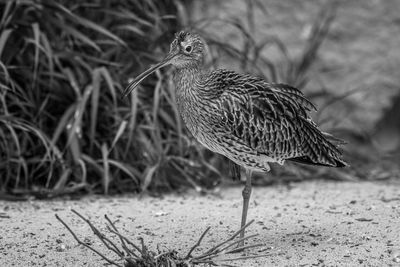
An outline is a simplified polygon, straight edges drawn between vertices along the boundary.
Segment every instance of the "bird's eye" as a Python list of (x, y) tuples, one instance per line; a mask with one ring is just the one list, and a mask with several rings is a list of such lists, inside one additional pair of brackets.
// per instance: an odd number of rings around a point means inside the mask
[(189, 53), (192, 51), (192, 47), (190, 45), (185, 47), (185, 51)]

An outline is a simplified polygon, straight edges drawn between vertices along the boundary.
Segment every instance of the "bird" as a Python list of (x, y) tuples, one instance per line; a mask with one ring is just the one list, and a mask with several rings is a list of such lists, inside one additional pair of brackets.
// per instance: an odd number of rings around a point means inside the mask
[[(247, 215), (252, 188), (251, 180), (253, 171), (269, 172), (270, 168), (269, 163), (277, 163), (283, 165), (285, 161), (293, 161), (299, 163), (332, 167), (343, 167), (347, 166), (339, 147), (341, 141), (330, 134), (321, 131), (309, 115), (311, 111), (317, 110), (314, 104), (299, 90), (289, 85), (278, 83), (270, 83), (262, 78), (225, 69), (219, 69), (210, 71), (204, 68), (204, 59), (206, 55), (206, 43), (200, 35), (190, 31), (181, 31), (176, 34), (169, 51), (165, 58), (142, 73), (130, 82), (123, 92), (122, 97), (126, 97), (150, 74), (163, 67), (171, 64), (175, 67), (173, 78), (178, 110), (186, 126), (195, 139), (205, 147), (228, 158), (235, 164), (244, 169), (245, 179), (245, 185), (242, 192), (243, 201), (240, 238), (244, 239)], [(239, 246), (244, 247), (244, 241), (240, 241)]]

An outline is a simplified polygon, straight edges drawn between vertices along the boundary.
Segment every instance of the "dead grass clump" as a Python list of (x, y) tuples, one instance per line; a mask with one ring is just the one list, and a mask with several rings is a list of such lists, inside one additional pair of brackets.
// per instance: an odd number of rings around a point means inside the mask
[(222, 256), (227, 255), (248, 249), (263, 246), (263, 244), (254, 244), (238, 247), (237, 246), (241, 241), (248, 240), (257, 236), (256, 234), (235, 240), (238, 235), (255, 221), (253, 220), (240, 229), (225, 240), (198, 255), (194, 256), (193, 252), (200, 246), (202, 241), (206, 236), (210, 229), (209, 227), (204, 231), (197, 241), (189, 250), (185, 256), (181, 256), (176, 250), (160, 251), (155, 252), (149, 249), (144, 243), (143, 239), (139, 238), (141, 245), (137, 245), (119, 231), (109, 217), (105, 215), (108, 233), (113, 235), (119, 239), (119, 246), (113, 239), (108, 237), (92, 224), (93, 223), (75, 210), (71, 211), (88, 224), (94, 234), (108, 250), (112, 254), (117, 255), (118, 259), (116, 260), (111, 259), (112, 255), (106, 255), (80, 239), (72, 229), (56, 214), (56, 218), (63, 224), (79, 244), (91, 250), (113, 266), (138, 267), (189, 267), (204, 264), (211, 266), (235, 266), (227, 263), (235, 261), (267, 256), (267, 254), (259, 254), (244, 256), (225, 258)]

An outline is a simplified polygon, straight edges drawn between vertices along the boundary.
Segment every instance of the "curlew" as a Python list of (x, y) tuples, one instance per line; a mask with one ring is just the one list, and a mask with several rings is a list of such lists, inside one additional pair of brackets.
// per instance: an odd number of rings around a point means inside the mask
[[(246, 182), (242, 193), (243, 203), (241, 226), (245, 226), (251, 190), (251, 181), (252, 171), (270, 171), (269, 163), (283, 164), (287, 160), (308, 164), (336, 167), (346, 167), (346, 162), (341, 159), (341, 154), (332, 136), (319, 130), (308, 114), (311, 110), (316, 110), (315, 106), (297, 89), (288, 85), (276, 83), (269, 83), (261, 78), (222, 69), (211, 71), (203, 70), (203, 60), (205, 52), (205, 43), (199, 35), (183, 31), (176, 34), (174, 39), (170, 46), (170, 51), (164, 59), (135, 78), (128, 86), (123, 93), (123, 98), (133, 91), (141, 81), (156, 70), (170, 64), (174, 66), (175, 70), (173, 79), (176, 87), (176, 97), (178, 109), (187, 127), (193, 136), (203, 145), (210, 150), (225, 156), (245, 170)], [(244, 229), (239, 236), (244, 238)], [(240, 245), (243, 246), (243, 240)]]

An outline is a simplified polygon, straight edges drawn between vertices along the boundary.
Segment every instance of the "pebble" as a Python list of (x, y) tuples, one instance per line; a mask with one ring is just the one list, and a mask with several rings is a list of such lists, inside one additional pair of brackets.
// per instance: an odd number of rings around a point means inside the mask
[(393, 250), (391, 251), (392, 257), (393, 262), (398, 263), (400, 263), (400, 250), (396, 249), (397, 250)]
[(57, 246), (56, 251), (58, 252), (62, 252), (66, 250), (66, 246), (64, 244), (60, 244), (62, 245)]

